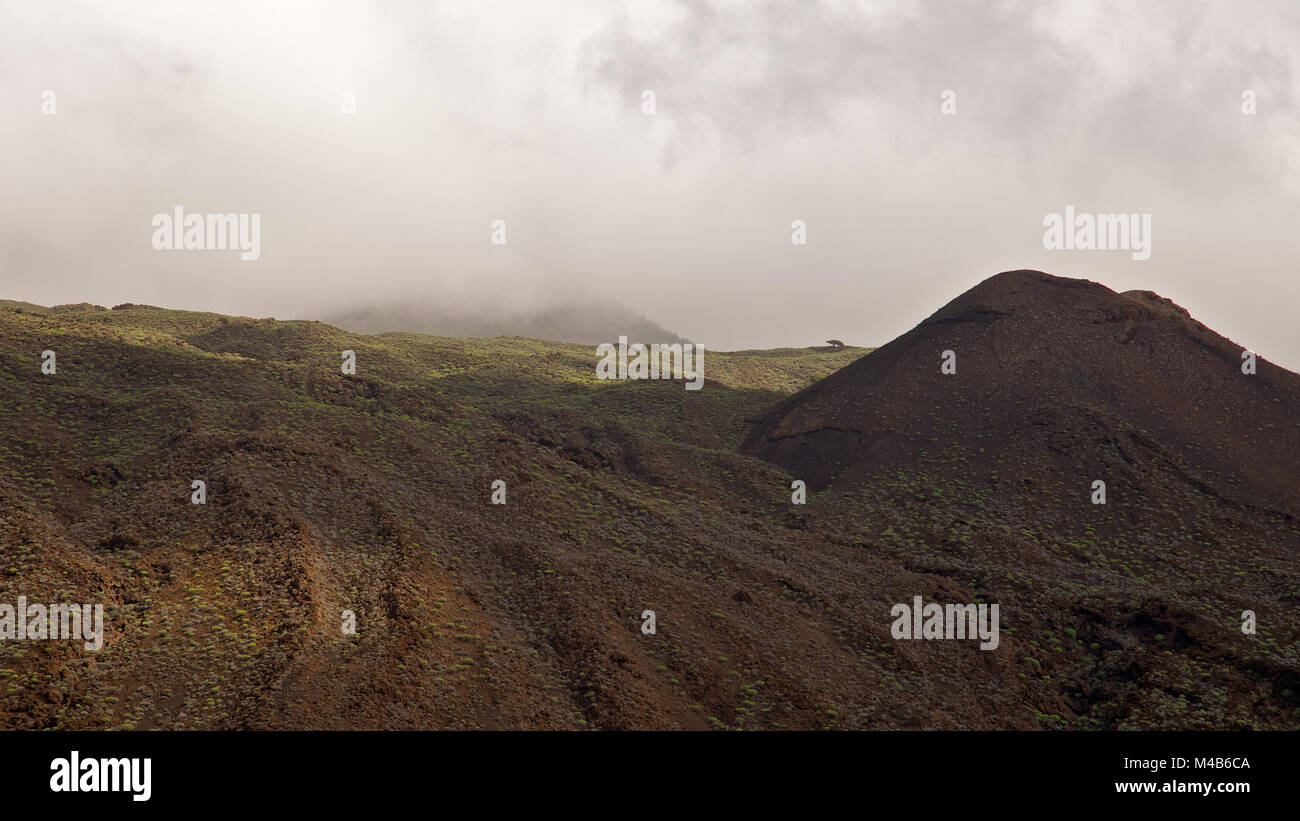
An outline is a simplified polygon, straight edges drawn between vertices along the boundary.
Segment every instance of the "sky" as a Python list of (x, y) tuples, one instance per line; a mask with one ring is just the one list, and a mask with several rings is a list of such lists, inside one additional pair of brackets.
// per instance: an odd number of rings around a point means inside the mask
[[(1300, 2), (1044, 2), (795, 2), (556, 0), (548, 2), (80, 2), (0, 0), (0, 297), (46, 304), (132, 302), (254, 316), (316, 319), (361, 305), (400, 302), (520, 311), (570, 300), (613, 300), (714, 349), (886, 343), (979, 281), (1001, 270), (1030, 268), (1168, 296), (1213, 329), (1285, 367), (1300, 371), (1300, 48)], [(1069, 206), (1081, 213), (1150, 214), (1152, 252), (1044, 249), (1044, 218)], [(153, 218), (183, 212), (260, 214), (260, 256), (244, 261), (238, 251), (155, 249)], [(806, 244), (791, 243), (794, 220), (804, 221)], [(492, 243), (495, 220), (506, 222), (505, 244)]]

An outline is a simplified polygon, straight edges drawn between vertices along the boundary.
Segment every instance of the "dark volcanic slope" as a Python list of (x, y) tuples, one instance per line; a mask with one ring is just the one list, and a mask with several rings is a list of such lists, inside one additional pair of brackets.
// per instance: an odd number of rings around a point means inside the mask
[[(1300, 521), (1300, 377), (1259, 359), (1255, 375), (1242, 374), (1242, 348), (1192, 320), (1185, 310), (1149, 292), (1115, 293), (1096, 283), (1016, 270), (986, 280), (898, 339), (777, 405), (749, 434), (742, 450), (778, 464), (822, 493), (810, 497), (803, 525), (831, 542), (858, 546), (865, 555), (894, 557), (906, 570), (925, 575), (946, 600), (999, 602), (1012, 643), (993, 653), (1013, 665), (1015, 681), (996, 669), (958, 681), (1024, 688), (1022, 698), (1043, 724), (1130, 728), (1295, 726), (1300, 719)], [(1106, 504), (1092, 504), (1093, 480), (1106, 482)], [(941, 354), (956, 352), (956, 374), (941, 373)], [(1241, 629), (1248, 609), (1260, 619), (1257, 634)], [(911, 591), (886, 579), (899, 602)]]
[[(1150, 292), (1116, 293), (1094, 282), (1056, 277), (1036, 271), (1012, 271), (991, 277), (943, 307), (913, 330), (780, 405), (749, 435), (745, 450), (783, 466), (815, 488), (863, 478), (934, 454), (962, 461), (965, 469), (1013, 476), (1028, 469), (1030, 482), (1053, 476), (1086, 490), (1093, 479), (1107, 480), (1115, 494), (1129, 489), (1110, 480), (1140, 468), (1170, 483), (1188, 484), (1239, 505), (1300, 509), (1300, 376), (1259, 359), (1254, 376), (1241, 373), (1243, 347), (1219, 336), (1191, 318), (1184, 309)], [(942, 375), (939, 358), (946, 349), (956, 353), (956, 374)]]

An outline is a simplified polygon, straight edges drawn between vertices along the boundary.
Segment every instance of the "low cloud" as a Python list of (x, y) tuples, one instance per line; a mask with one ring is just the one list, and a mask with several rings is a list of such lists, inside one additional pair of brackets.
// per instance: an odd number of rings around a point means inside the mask
[[(616, 302), (712, 349), (814, 344), (832, 336), (854, 344), (882, 344), (988, 274), (1025, 266), (1163, 293), (1215, 329), (1295, 370), (1300, 362), (1290, 309), (1300, 292), (1289, 263), (1300, 250), (1293, 223), (1300, 180), (1300, 8), (1286, 2), (1051, 3), (572, 2), (532, 5), (486, 0), (437, 4), (196, 2), (179, 11), (160, 1), (111, 10), (92, 3), (9, 4), (0, 11), (0, 127), (8, 195), (0, 210), (0, 296), (39, 302), (139, 302), (258, 315), (318, 317), (402, 301), (467, 312), (529, 312), (567, 303)], [(248, 264), (226, 253), (153, 251), (150, 220), (180, 205), (188, 211), (261, 214), (261, 256)], [(1088, 212), (1151, 213), (1154, 253), (1143, 262), (1121, 253), (1046, 251), (1041, 219), (1069, 205)], [(790, 245), (791, 222), (808, 225), (808, 245)], [(490, 224), (507, 221), (508, 244), (492, 245)], [(944, 89), (956, 91), (956, 116), (939, 113)], [(58, 114), (41, 114), (43, 90), (57, 93)], [(356, 115), (340, 113), (342, 92), (355, 93)], [(1258, 98), (1255, 116), (1240, 111), (1246, 88)], [(642, 113), (641, 94), (655, 91), (655, 114)]]

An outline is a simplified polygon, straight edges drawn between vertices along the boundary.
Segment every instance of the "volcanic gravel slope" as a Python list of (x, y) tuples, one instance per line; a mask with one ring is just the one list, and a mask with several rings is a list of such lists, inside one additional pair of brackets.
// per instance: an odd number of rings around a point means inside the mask
[[(0, 727), (53, 729), (174, 728), (1294, 728), (1300, 725), (1300, 526), (1296, 521), (1296, 377), (1261, 361), (1256, 376), (1240, 374), (1240, 351), (1154, 295), (1117, 295), (1093, 284), (1016, 271), (987, 281), (887, 348), (708, 352), (704, 390), (686, 391), (680, 381), (600, 382), (592, 348), (517, 338), (465, 340), (407, 334), (359, 335), (318, 323), (262, 320), (130, 306), (0, 304), (0, 601), (103, 602), (106, 646), (93, 653), (72, 642), (0, 641)], [(1002, 631), (996, 651), (969, 641), (894, 640), (890, 607), (919, 595), (929, 602), (999, 604)], [(791, 482), (802, 477), (818, 492), (792, 505)], [(207, 480), (207, 505), (188, 504), (192, 479)], [(957, 352), (957, 375), (940, 375), (940, 351)], [(340, 351), (356, 351), (357, 375), (339, 374)], [(1108, 482), (1107, 505), (1089, 503), (1094, 478)], [(58, 374), (41, 374), (43, 349), (58, 351)], [(489, 503), (496, 478), (508, 484), (507, 505)], [(341, 633), (342, 611), (357, 613), (357, 635)], [(1257, 612), (1258, 633), (1240, 631), (1245, 609)], [(657, 633), (642, 633), (642, 611), (656, 611)]]
[[(1124, 494), (1123, 470), (1158, 462), (1170, 483), (1195, 484), (1203, 491), (1243, 505), (1292, 510), (1300, 508), (1300, 377), (1259, 358), (1254, 376), (1241, 372), (1243, 347), (1211, 332), (1174, 303), (1149, 292), (1116, 293), (1098, 283), (1017, 270), (991, 277), (952, 301), (905, 335), (779, 405), (748, 437), (746, 450), (785, 467), (817, 488), (863, 479), (890, 466), (914, 463), (925, 455), (961, 456), (971, 468), (1012, 476), (1031, 467), (1034, 474), (1014, 477), (1037, 482), (1056, 475), (1086, 487), (1090, 479), (1114, 479), (1114, 493)], [(941, 374), (941, 352), (955, 353), (956, 374)]]
[[(987, 601), (999, 601), (1012, 630), (1032, 624), (1031, 647), (1020, 646), (1027, 674), (1056, 681), (1063, 699), (1047, 715), (1085, 715), (1105, 726), (1224, 726), (1202, 720), (1211, 703), (1228, 704), (1237, 688), (1256, 699), (1266, 693), (1285, 698), (1278, 720), (1298, 724), (1296, 642), (1300, 613), (1300, 376), (1258, 358), (1254, 375), (1243, 374), (1242, 346), (1216, 335), (1168, 300), (1146, 291), (1116, 293), (1096, 283), (1023, 270), (997, 274), (955, 299), (908, 333), (774, 407), (749, 433), (742, 450), (778, 464), (822, 493), (809, 506), (819, 530), (893, 552), (910, 568), (965, 582)], [(1266, 652), (1224, 688), (1186, 686), (1216, 678), (1204, 665), (1241, 652), (1262, 639)], [(1149, 703), (1115, 723), (1127, 684), (1139, 685)], [(1147, 644), (1159, 651), (1124, 666), (1106, 648), (1133, 650)], [(1243, 611), (1253, 610), (1268, 630), (1247, 638), (1240, 630)], [(1092, 504), (1094, 480), (1106, 484), (1106, 504)], [(956, 373), (941, 373), (943, 352), (956, 355)], [(1066, 666), (1052, 663), (1061, 652), (1076, 657)]]

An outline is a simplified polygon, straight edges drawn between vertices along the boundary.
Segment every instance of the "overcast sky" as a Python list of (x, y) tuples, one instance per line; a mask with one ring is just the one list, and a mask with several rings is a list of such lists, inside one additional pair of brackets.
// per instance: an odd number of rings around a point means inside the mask
[[(491, 2), (86, 2), (0, 0), (0, 297), (48, 304), (133, 302), (282, 318), (312, 318), (360, 304), (398, 299), (517, 309), (573, 298), (615, 299), (686, 336), (720, 349), (818, 344), (831, 336), (866, 346), (887, 342), (984, 277), (1002, 270), (1029, 267), (1167, 295), (1209, 326), (1294, 371), (1300, 369), (1300, 2), (822, 2)], [(241, 262), (238, 252), (153, 250), (151, 217), (180, 205), (188, 211), (261, 214), (261, 257)], [(1045, 251), (1043, 217), (1068, 205), (1090, 213), (1151, 213), (1153, 253), (1143, 262), (1124, 251)], [(496, 219), (507, 221), (507, 245), (489, 242)], [(796, 218), (807, 223), (807, 245), (789, 241)], [(956, 93), (956, 115), (940, 112), (945, 89)], [(342, 113), (342, 92), (355, 92), (356, 114)], [(56, 114), (42, 114), (43, 92), (54, 91)], [(655, 114), (642, 113), (643, 91), (655, 93)], [(1246, 89), (1255, 94), (1256, 114), (1242, 113)]]

